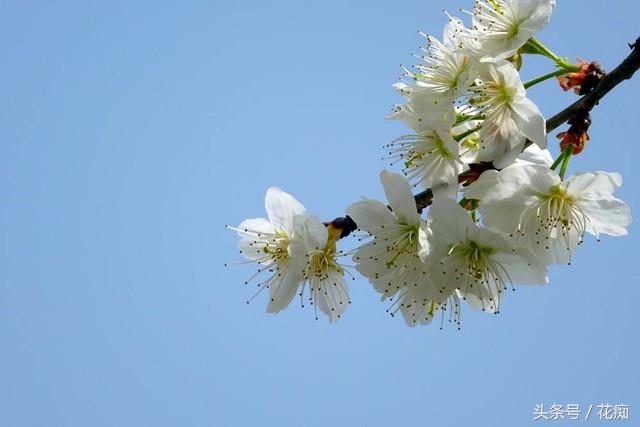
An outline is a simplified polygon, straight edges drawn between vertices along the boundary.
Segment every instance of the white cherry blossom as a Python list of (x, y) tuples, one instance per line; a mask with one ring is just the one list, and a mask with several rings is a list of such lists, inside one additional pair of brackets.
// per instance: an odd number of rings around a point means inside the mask
[(513, 165), (499, 172), (493, 171), (470, 186), (465, 193), (466, 197), (480, 200), (480, 212), (483, 217), (483, 222), (489, 227), (513, 234), (535, 251), (537, 257), (547, 263), (564, 263), (570, 260), (575, 249), (582, 241), (585, 233), (589, 233), (597, 237), (601, 234), (619, 236), (627, 234), (626, 228), (631, 222), (630, 210), (626, 203), (614, 197), (613, 192), (620, 187), (622, 180), (619, 174), (602, 172), (578, 173), (563, 182), (558, 174), (547, 167), (536, 165)]
[(531, 38), (548, 23), (556, 3), (556, 0), (476, 0), (472, 15), (472, 28), (466, 31), (466, 37), (464, 43), (466, 49), (482, 61), (493, 61), (511, 57)]
[[(331, 322), (339, 320), (350, 303), (347, 284), (344, 278), (345, 272), (344, 268), (338, 261), (338, 257), (343, 254), (337, 251), (336, 244), (339, 230), (331, 232), (316, 216), (304, 215), (298, 216), (295, 226), (295, 238), (291, 244), (291, 253), (297, 259), (302, 257), (305, 261), (303, 270), (303, 279), (309, 286), (310, 295), (309, 299), (315, 307), (319, 309), (328, 316)], [(304, 294), (304, 287), (300, 294)]]
[(399, 82), (394, 85), (397, 91), (407, 99), (407, 104), (396, 107), (388, 117), (404, 121), (417, 132), (421, 132), (421, 126), (428, 126), (432, 123), (432, 119), (438, 120), (441, 116), (450, 114), (453, 109), (453, 100), (463, 94), (472, 82), (471, 71), (473, 63), (469, 55), (459, 49), (459, 42), (455, 39), (463, 28), (462, 22), (452, 17), (445, 27), (442, 42), (433, 36), (421, 33), (427, 40), (427, 45), (422, 55), (416, 55), (422, 62), (414, 66), (415, 71), (405, 69), (405, 76), (411, 79), (409, 83)]
[[(623, 236), (632, 220), (628, 204), (612, 195), (623, 184), (619, 174), (603, 172), (578, 173), (563, 180), (570, 155), (563, 152), (561, 175), (552, 170), (553, 159), (547, 149), (546, 121), (535, 103), (528, 98), (519, 72), (525, 52), (547, 55), (560, 68), (572, 69), (566, 60), (556, 56), (534, 37), (548, 22), (557, 0), (476, 0), (468, 29), (459, 19), (450, 16), (441, 39), (420, 32), (427, 40), (415, 66), (404, 69), (403, 79), (393, 86), (404, 98), (405, 104), (396, 106), (388, 118), (402, 120), (414, 133), (402, 136), (385, 146), (391, 165), (400, 164), (404, 175), (382, 170), (380, 177), (388, 203), (366, 198), (348, 207), (346, 216), (325, 224), (292, 196), (276, 187), (268, 188), (265, 199), (266, 218), (245, 219), (238, 227), (228, 227), (238, 233), (240, 252), (259, 269), (245, 284), (260, 276), (258, 290), (248, 302), (269, 288), (268, 313), (276, 313), (287, 307), (297, 294), (303, 307), (306, 300), (332, 322), (340, 320), (350, 302), (346, 275), (352, 276), (340, 259), (351, 255), (356, 269), (390, 305), (387, 310), (392, 316), (400, 312), (407, 325), (429, 324), (438, 315), (442, 325), (446, 318), (460, 328), (462, 302), (491, 313), (499, 313), (507, 290), (516, 286), (547, 284), (547, 265), (569, 262), (585, 234)], [(337, 249), (337, 242), (357, 226), (362, 245), (347, 254)], [(412, 193), (412, 185), (432, 190), (426, 221)], [(529, 82), (535, 85), (559, 73), (549, 73)], [(459, 192), (465, 196), (458, 204)]]
[(295, 295), (296, 291), (303, 281), (302, 270), (306, 259), (303, 254), (293, 254), (291, 250), (291, 244), (294, 239), (294, 225), (297, 217), (305, 213), (305, 207), (289, 194), (276, 187), (272, 187), (267, 190), (265, 201), (265, 206), (268, 218), (247, 219), (237, 227), (227, 227), (236, 231), (240, 238), (238, 246), (242, 254), (250, 260), (258, 263), (260, 267), (252, 279), (264, 272), (269, 276), (258, 285), (262, 289), (269, 289), (269, 301), (266, 312), (276, 313), (287, 307)]
[(383, 148), (388, 149), (389, 159), (393, 159), (393, 163), (402, 162), (404, 172), (409, 182), (433, 190), (435, 197), (446, 197), (455, 198), (458, 192), (458, 174), (463, 170), (463, 164), (459, 156), (459, 144), (453, 138), (451, 133), (455, 118), (454, 114), (450, 114), (441, 121), (423, 129), (417, 134), (402, 136)]
[(420, 242), (426, 242), (426, 224), (419, 215), (408, 182), (400, 175), (387, 171), (382, 171), (380, 176), (390, 207), (376, 200), (365, 199), (350, 206), (347, 210), (348, 215), (358, 224), (359, 229), (368, 233), (365, 243), (357, 249), (353, 257), (357, 270), (373, 284), (375, 290), (382, 295), (382, 299), (395, 298), (395, 302), (389, 310), (393, 314), (400, 310), (406, 322), (411, 326), (420, 323), (430, 323), (434, 313), (441, 305), (439, 296), (430, 285), (426, 266), (419, 257), (419, 253), (423, 248)]
[(474, 222), (469, 214), (452, 199), (440, 199), (434, 201), (429, 213), (429, 226), (432, 232), (429, 238), (430, 244), (426, 246), (428, 250), (421, 253), (422, 258), (427, 262), (439, 292), (446, 295), (458, 292), (474, 307), (494, 313), (498, 313), (504, 291), (515, 284), (543, 284), (547, 281), (545, 267), (536, 259), (531, 251), (518, 247), (505, 235), (485, 228)]
[(480, 161), (492, 161), (497, 168), (504, 168), (513, 162), (521, 153), (527, 139), (545, 149), (547, 144), (544, 118), (536, 105), (526, 97), (526, 92), (517, 71), (512, 64), (506, 61), (499, 61), (495, 63), (488, 63), (479, 68), (480, 73), (475, 85), (470, 90), (469, 102), (481, 111), (485, 117), (480, 133), (480, 149), (478, 157)]

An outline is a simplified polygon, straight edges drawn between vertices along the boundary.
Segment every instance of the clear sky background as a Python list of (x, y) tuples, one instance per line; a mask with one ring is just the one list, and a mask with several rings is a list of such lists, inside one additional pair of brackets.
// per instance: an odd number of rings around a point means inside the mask
[[(0, 426), (341, 426), (348, 425), (503, 426), (530, 425), (535, 403), (630, 404), (634, 426), (640, 418), (638, 325), (639, 321), (638, 221), (625, 238), (588, 239), (570, 267), (552, 268), (548, 287), (520, 288), (509, 296), (498, 316), (464, 310), (462, 331), (434, 326), (411, 329), (385, 313), (386, 306), (363, 278), (350, 283), (353, 303), (339, 324), (315, 321), (312, 310), (295, 304), (277, 316), (265, 314), (266, 294), (245, 305), (255, 288), (242, 285), (255, 269), (245, 266), (224, 267), (224, 263), (239, 261), (235, 236), (223, 226), (262, 215), (265, 189), (274, 184), (297, 196), (310, 210), (326, 220), (343, 214), (346, 206), (364, 196), (383, 197), (378, 180), (383, 144), (408, 131), (399, 123), (383, 120), (392, 104), (401, 100), (390, 88), (421, 43), (417, 28), (440, 36), (445, 19), (441, 9), (471, 8), (471, 1), (183, 1), (24, 1), (0, 4)], [(539, 37), (561, 55), (599, 60), (609, 70), (629, 53), (627, 43), (639, 36), (640, 3), (624, 0), (589, 2), (560, 0), (552, 21)], [(622, 172), (625, 182), (619, 194), (640, 215), (638, 108), (640, 75), (618, 87), (594, 112), (589, 149), (571, 162), (570, 171), (602, 170)], [(548, 117), (576, 98), (551, 82), (530, 89), (530, 95)], [(553, 70), (548, 60), (527, 59), (526, 79)]]

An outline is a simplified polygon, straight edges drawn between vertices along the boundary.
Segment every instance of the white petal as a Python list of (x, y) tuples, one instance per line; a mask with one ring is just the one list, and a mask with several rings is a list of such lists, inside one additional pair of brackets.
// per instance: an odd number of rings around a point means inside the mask
[(511, 106), (515, 113), (513, 118), (517, 124), (520, 131), (523, 134), (541, 148), (546, 148), (547, 144), (546, 133), (545, 120), (538, 108), (532, 101), (525, 97), (523, 97), (514, 101)]
[(448, 48), (453, 50), (457, 50), (459, 42), (456, 39), (460, 30), (464, 25), (460, 19), (453, 17), (455, 18), (451, 18), (445, 26), (443, 32), (443, 44)]
[(298, 287), (302, 282), (301, 276), (294, 274), (292, 271), (286, 270), (285, 271), (277, 274), (282, 274), (282, 276), (278, 279), (273, 280), (269, 287), (270, 299), (267, 308), (267, 313), (276, 313), (287, 307), (294, 297)]
[(419, 220), (419, 215), (417, 212), (417, 207), (411, 191), (410, 186), (406, 179), (400, 175), (389, 171), (383, 170), (380, 175), (386, 196), (393, 211), (400, 220), (409, 224), (417, 224)]
[(523, 16), (528, 16), (528, 19), (520, 26), (521, 30), (532, 36), (536, 33), (548, 23), (552, 12), (555, 6), (556, 2), (555, 0), (521, 0), (516, 3), (523, 12)]
[(546, 149), (541, 149), (537, 144), (533, 144), (523, 151), (516, 161), (516, 163), (521, 164), (532, 164), (545, 166), (548, 168), (552, 165), (554, 160), (550, 152)]
[(457, 196), (459, 190), (458, 185), (439, 184), (435, 184), (432, 188), (433, 195), (433, 199), (442, 198), (455, 199)]
[(467, 293), (462, 295), (464, 299), (471, 308), (475, 310), (479, 310), (486, 306), (488, 308), (488, 304), (483, 304), (481, 299), (477, 296), (472, 293), (468, 292)]
[(482, 161), (492, 161), (496, 168), (504, 168), (512, 164), (521, 152), (526, 141), (525, 136), (518, 130), (514, 121), (510, 119), (499, 125), (485, 122), (480, 132), (481, 143), (481, 147), (478, 154), (478, 159)]
[(347, 288), (347, 284), (342, 275), (333, 271), (328, 278), (317, 284), (319, 288), (316, 294), (315, 302), (323, 313), (329, 316), (331, 322), (338, 320), (346, 309), (349, 303), (349, 298)]
[[(498, 176), (498, 180), (500, 184), (495, 188), (504, 188), (504, 193), (503, 197), (508, 197), (511, 192), (515, 189), (525, 189), (541, 193), (547, 193), (550, 188), (560, 183), (560, 179), (557, 174), (544, 166), (534, 165), (524, 165), (516, 164), (502, 170)], [(496, 193), (492, 193), (492, 197), (496, 197)]]
[(627, 227), (631, 224), (632, 220), (629, 206), (625, 202), (614, 197), (610, 197), (604, 199), (579, 202), (578, 204), (589, 220), (587, 224), (587, 231), (594, 235), (603, 234), (607, 234), (613, 236), (622, 236), (627, 234)]
[(359, 229), (368, 231), (376, 228), (383, 224), (395, 223), (396, 219), (388, 207), (383, 203), (376, 200), (366, 199), (365, 200), (357, 202), (347, 208), (347, 213), (356, 223)]
[(464, 190), (464, 194), (465, 198), (470, 199), (475, 199), (480, 200), (484, 199), (487, 194), (497, 185), (498, 181), (498, 170), (488, 170), (483, 172), (477, 180), (468, 186)]
[(520, 74), (513, 64), (508, 61), (502, 60), (494, 63), (495, 70), (497, 74), (494, 80), (497, 82), (501, 81), (505, 86), (516, 91), (516, 95), (524, 95), (524, 87), (520, 78)]
[(422, 133), (448, 119), (452, 114), (455, 119), (455, 111), (451, 100), (447, 99), (443, 99), (441, 95), (435, 93), (427, 88), (414, 86), (410, 86), (412, 91), (403, 94), (411, 98), (409, 103), (395, 107), (394, 111), (385, 118), (390, 119), (395, 119), (400, 120), (412, 129), (418, 134)]
[(255, 219), (249, 219), (245, 220), (237, 227), (236, 232), (241, 238), (238, 243), (238, 248), (246, 258), (253, 260), (259, 260), (263, 258), (265, 254), (263, 251), (264, 245), (263, 241), (267, 235), (271, 235), (275, 232), (269, 221), (263, 218), (257, 218)]
[(428, 225), (426, 221), (421, 221), (419, 231), (419, 256), (424, 262), (428, 257), (431, 251), (430, 243), (432, 232), (431, 228)]
[(545, 266), (530, 253), (520, 249), (517, 253), (498, 253), (492, 257), (505, 269), (512, 284), (522, 284), (527, 285), (544, 284), (548, 283)]
[(572, 227), (565, 236), (557, 233), (556, 237), (547, 242), (540, 242), (540, 244), (536, 244), (536, 235), (530, 234), (529, 236), (532, 242), (529, 246), (535, 249), (535, 257), (541, 262), (548, 265), (551, 264), (565, 264), (571, 261), (573, 254), (577, 248), (581, 238), (576, 229)]
[(570, 177), (566, 183), (566, 190), (569, 195), (580, 199), (595, 200), (608, 197), (617, 189), (622, 185), (622, 178), (618, 173), (596, 172), (590, 173), (578, 173)]
[(400, 310), (407, 325), (411, 327), (414, 327), (419, 324), (428, 324), (432, 321), (433, 317), (429, 312), (431, 308), (431, 301), (425, 301), (421, 298), (414, 296), (412, 292), (407, 292), (404, 297), (400, 307)]
[(290, 243), (292, 254), (298, 252), (293, 248), (299, 248), (297, 244), (301, 242), (304, 244), (303, 249), (305, 252), (324, 249), (326, 245), (328, 237), (328, 233), (326, 228), (322, 222), (315, 216), (304, 214), (305, 215), (300, 215), (295, 218), (295, 226), (294, 237)]
[(512, 240), (508, 239), (506, 233), (489, 230), (474, 223), (467, 234), (469, 239), (476, 242), (483, 247), (489, 247), (502, 252), (511, 252), (515, 248), (515, 244)]
[(305, 212), (304, 206), (297, 201), (294, 197), (287, 193), (276, 187), (270, 187), (267, 191), (265, 199), (265, 207), (270, 221), (275, 229), (283, 231), (290, 235), (293, 230), (293, 218), (297, 215)]
[(247, 219), (240, 223), (240, 224), (237, 228), (237, 232), (240, 237), (247, 237), (255, 240), (256, 233), (271, 234), (275, 232), (274, 228), (270, 222), (266, 219), (262, 218), (255, 218), (253, 219)]
[(531, 203), (535, 202), (535, 196), (531, 196), (517, 193), (506, 198), (494, 199), (489, 199), (481, 202), (479, 208), (484, 224), (491, 229), (498, 230), (505, 233), (513, 233), (517, 228), (522, 213)]
[(456, 201), (449, 199), (439, 199), (434, 201), (429, 213), (429, 225), (433, 232), (433, 241), (443, 244), (447, 244), (464, 240), (468, 229), (473, 226), (473, 222), (469, 215)]

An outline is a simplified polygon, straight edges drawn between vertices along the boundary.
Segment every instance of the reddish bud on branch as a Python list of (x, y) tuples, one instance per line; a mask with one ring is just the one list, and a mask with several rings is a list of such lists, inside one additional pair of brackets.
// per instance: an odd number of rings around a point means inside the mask
[(579, 112), (567, 122), (570, 126), (568, 130), (560, 133), (556, 136), (560, 141), (560, 149), (563, 151), (570, 146), (572, 147), (572, 154), (578, 154), (582, 152), (585, 147), (586, 143), (589, 139), (588, 130), (592, 123), (589, 112)]
[(590, 62), (581, 60), (575, 65), (580, 68), (580, 70), (563, 74), (557, 77), (557, 79), (562, 89), (566, 91), (572, 88), (577, 95), (584, 95), (592, 91), (599, 83), (605, 75), (605, 72), (600, 65), (600, 64), (594, 61)]

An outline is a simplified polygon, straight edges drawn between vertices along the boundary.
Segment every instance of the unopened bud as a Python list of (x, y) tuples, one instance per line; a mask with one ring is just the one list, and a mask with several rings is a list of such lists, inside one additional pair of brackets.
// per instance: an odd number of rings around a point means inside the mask
[(595, 61), (591, 62), (581, 60), (575, 65), (580, 68), (578, 71), (566, 73), (557, 77), (559, 83), (562, 89), (566, 91), (573, 87), (575, 93), (579, 95), (584, 95), (588, 93), (596, 87), (605, 74), (605, 72), (599, 64)]
[(348, 215), (344, 217), (339, 217), (330, 222), (324, 223), (329, 233), (331, 239), (338, 240), (347, 236), (352, 232), (357, 229), (357, 225)]
[(581, 153), (584, 149), (587, 141), (589, 140), (589, 136), (587, 132), (584, 132), (580, 134), (576, 134), (565, 131), (567, 132), (562, 132), (557, 135), (557, 138), (560, 139), (560, 147), (563, 152), (566, 149), (570, 146), (572, 147), (572, 153), (573, 155)]
[(589, 139), (588, 130), (591, 124), (590, 116), (588, 112), (583, 113), (579, 113), (568, 121), (570, 125), (568, 130), (558, 134), (557, 137), (560, 141), (560, 147), (562, 151), (572, 146), (572, 154), (579, 154), (584, 150), (586, 143)]

